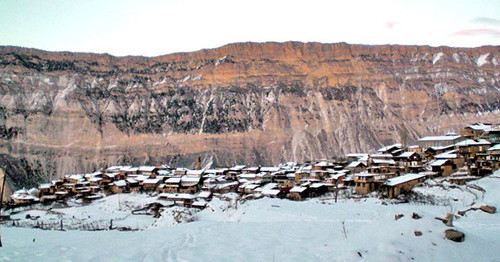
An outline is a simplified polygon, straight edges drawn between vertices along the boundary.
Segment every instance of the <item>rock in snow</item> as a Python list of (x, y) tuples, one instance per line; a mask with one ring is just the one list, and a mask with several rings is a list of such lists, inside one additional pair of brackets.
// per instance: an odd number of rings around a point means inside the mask
[(463, 242), (465, 239), (465, 234), (457, 230), (453, 229), (447, 229), (445, 232), (445, 236), (446, 238), (455, 242)]
[(487, 213), (493, 214), (496, 213), (496, 207), (488, 205), (484, 205), (480, 207), (481, 210)]

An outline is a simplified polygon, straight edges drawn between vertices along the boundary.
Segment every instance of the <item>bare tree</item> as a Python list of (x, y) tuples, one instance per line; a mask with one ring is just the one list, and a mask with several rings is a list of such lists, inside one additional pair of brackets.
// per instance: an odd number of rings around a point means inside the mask
[(345, 226), (345, 220), (341, 220), (342, 228), (344, 237), (347, 239), (347, 234)]
[[(6, 170), (5, 166), (3, 167), (2, 168), (3, 178), (1, 190), (0, 195), (0, 221), (2, 218), (1, 212), (3, 205), (3, 198), (5, 186), (6, 178)], [(0, 247), (2, 247), (1, 234), (0, 236)]]

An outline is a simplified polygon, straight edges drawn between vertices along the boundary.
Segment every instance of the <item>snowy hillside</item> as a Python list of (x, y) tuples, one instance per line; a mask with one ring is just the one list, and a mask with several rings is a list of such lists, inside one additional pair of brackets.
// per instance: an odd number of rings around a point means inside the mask
[[(434, 217), (444, 217), (450, 210), (455, 213), (468, 207), (489, 204), (500, 208), (500, 171), (491, 176), (471, 183), (484, 189), (485, 193), (464, 186), (451, 189), (440, 189), (429, 184), (415, 190), (423, 195), (439, 196), (443, 205), (417, 204), (385, 204), (382, 199), (368, 198), (357, 201), (345, 199), (336, 204), (330, 199), (314, 199), (302, 202), (268, 198), (239, 202), (214, 199), (206, 209), (198, 212), (175, 208), (165, 210), (157, 221), (150, 216), (131, 216), (127, 205), (139, 205), (138, 201), (158, 201), (142, 196), (113, 196), (97, 201), (89, 206), (32, 213), (48, 221), (52, 218), (57, 222), (62, 216), (68, 225), (80, 223), (86, 218), (101, 221), (105, 225), (109, 219), (117, 219), (121, 225), (147, 229), (131, 232), (109, 231), (43, 230), (2, 226), (1, 233), (4, 247), (0, 249), (0, 261), (188, 261), (407, 261), (500, 261), (500, 217), (498, 213), (489, 214), (480, 210), (470, 211), (463, 217), (454, 219), (454, 228), (465, 233), (465, 242), (457, 243), (444, 238), (444, 230), (449, 228)], [(181, 212), (192, 212), (186, 217), (196, 221), (178, 224), (172, 217), (174, 210)], [(413, 212), (419, 213), (421, 219), (412, 218)], [(397, 214), (404, 214), (402, 218), (395, 220)], [(423, 232), (421, 236), (416, 236), (415, 231)], [(18, 218), (27, 215), (19, 212)]]

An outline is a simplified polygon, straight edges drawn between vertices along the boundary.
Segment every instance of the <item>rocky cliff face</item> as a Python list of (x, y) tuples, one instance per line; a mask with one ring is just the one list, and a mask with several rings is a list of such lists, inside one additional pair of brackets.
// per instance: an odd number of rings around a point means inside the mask
[(0, 47), (0, 151), (4, 163), (17, 163), (25, 173), (26, 178), (15, 185), (68, 173), (89, 171), (99, 166), (119, 163), (193, 165), (197, 156), (201, 156), (205, 164), (226, 165), (245, 162), (251, 164), (274, 164), (284, 161), (299, 161), (343, 156), (346, 152), (367, 151), (403, 138), (408, 143), (414, 142), (419, 136), (457, 130), (467, 123), (478, 121), (498, 122), (500, 103), (500, 47), (484, 47), (469, 49), (417, 46), (375, 46), (289, 42), (285, 43), (247, 43), (231, 44), (221, 48), (149, 58), (141, 57), (115, 57), (108, 55), (50, 52), (12, 47)]

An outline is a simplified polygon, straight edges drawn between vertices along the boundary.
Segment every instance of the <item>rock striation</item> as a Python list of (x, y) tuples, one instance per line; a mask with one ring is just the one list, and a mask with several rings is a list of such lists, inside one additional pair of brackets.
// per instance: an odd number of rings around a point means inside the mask
[(230, 165), (238, 163), (261, 164), (339, 157), (349, 152), (369, 151), (396, 140), (411, 144), (420, 136), (458, 130), (467, 123), (479, 121), (498, 122), (500, 103), (500, 47), (461, 48), (414, 46), (377, 46), (288, 42), (284, 43), (236, 43), (214, 49), (152, 57), (116, 57), (105, 54), (51, 52), (15, 47), (0, 47), (0, 162), (16, 164), (12, 183), (17, 186), (68, 173), (90, 171), (101, 166), (121, 163), (140, 164), (166, 164), (194, 166), (199, 155), (204, 165)]

